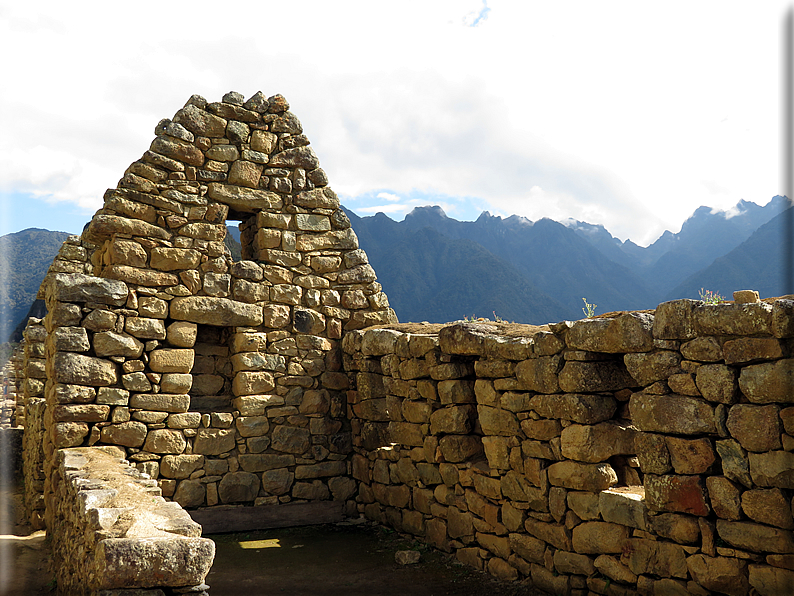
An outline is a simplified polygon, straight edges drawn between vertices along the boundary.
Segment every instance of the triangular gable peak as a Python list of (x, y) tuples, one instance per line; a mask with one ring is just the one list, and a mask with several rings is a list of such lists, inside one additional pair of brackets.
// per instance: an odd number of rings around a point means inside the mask
[[(242, 95), (233, 92), (225, 95), (222, 102), (210, 103), (195, 94), (171, 120), (161, 120), (149, 150), (127, 169), (117, 188), (106, 191), (104, 206), (94, 217), (82, 237), (98, 247), (91, 257), (94, 275), (123, 281), (135, 288), (153, 288), (175, 297), (203, 296), (234, 299), (246, 303), (269, 302), (294, 306), (296, 331), (341, 338), (341, 328), (354, 329), (395, 320), (347, 218), (299, 122), (281, 95), (265, 98), (261, 91), (245, 102)], [(242, 258), (259, 263), (255, 269), (250, 263), (232, 264), (223, 246), (227, 220), (240, 221)], [(268, 286), (295, 285), (289, 300), (281, 300), (273, 289), (268, 296), (246, 281)], [(186, 305), (214, 303), (181, 300), (174, 303)], [(254, 315), (247, 324), (262, 324)], [(209, 319), (198, 322), (225, 324)]]

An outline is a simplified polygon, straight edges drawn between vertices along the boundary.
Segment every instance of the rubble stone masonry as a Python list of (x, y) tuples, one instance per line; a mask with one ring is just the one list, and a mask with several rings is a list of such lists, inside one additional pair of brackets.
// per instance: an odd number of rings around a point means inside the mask
[(353, 331), (344, 337), (345, 367), (352, 380), (347, 406), (354, 438), (352, 473), (358, 484), (354, 511), (453, 554), (462, 562), (507, 580), (523, 580), (550, 594), (719, 594), (776, 596), (794, 593), (794, 452), (794, 300), (756, 301), (742, 303), (739, 291), (736, 303), (713, 305), (687, 299), (663, 303), (655, 311), (627, 313), (508, 332), (504, 325), (457, 323), (433, 333), (407, 332), (400, 326)]

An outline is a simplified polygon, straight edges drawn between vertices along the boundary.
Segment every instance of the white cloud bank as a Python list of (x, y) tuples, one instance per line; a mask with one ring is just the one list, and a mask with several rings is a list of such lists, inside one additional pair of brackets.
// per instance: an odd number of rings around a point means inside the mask
[(350, 204), (396, 214), (427, 197), (443, 197), (451, 216), (477, 205), (499, 213), (601, 222), (615, 235), (647, 244), (665, 229), (675, 230), (702, 203), (725, 210), (742, 198), (762, 204), (781, 192), (779, 169), (779, 38), (784, 2), (770, 2), (748, 7), (740, 2), (672, 2), (661, 5), (630, 2), (406, 1), (392, 4), (363, 2), (229, 2), (218, 17), (218, 4), (199, 0), (186, 5), (146, 1), (130, 6), (90, 2), (74, 4), (44, 0), (33, 5), (0, 5), (0, 44), (7, 59), (0, 105), (6, 142), (0, 145), (0, 193), (26, 193), (97, 208), (105, 188), (115, 185), (126, 167), (148, 148), (157, 121), (170, 116), (195, 92), (217, 101), (226, 91), (281, 93), (291, 102), (335, 188), (344, 198), (370, 197)]

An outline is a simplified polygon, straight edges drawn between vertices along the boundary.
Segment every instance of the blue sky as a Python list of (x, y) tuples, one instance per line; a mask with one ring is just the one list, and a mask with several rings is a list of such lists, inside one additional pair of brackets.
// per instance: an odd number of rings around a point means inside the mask
[(762, 204), (783, 191), (780, 156), (780, 36), (786, 3), (700, 2), (639, 3), (626, 1), (552, 3), (528, 0), (450, 0), (377, 3), (362, 1), (229, 2), (228, 14), (245, 18), (245, 27), (220, 27), (205, 19), (218, 5), (196, 0), (187, 12), (178, 4), (141, 0), (131, 12), (125, 5), (88, 1), (79, 5), (43, 0), (34, 4), (0, 3), (0, 48), (15, 58), (6, 62), (0, 107), (5, 143), (0, 144), (0, 234), (35, 226), (77, 233), (101, 204), (103, 194), (148, 147), (158, 120), (172, 116), (194, 92), (216, 102), (227, 92), (283, 94), (290, 102), (343, 204), (363, 216), (381, 211), (398, 220), (418, 204), (440, 204), (451, 217), (473, 221), (483, 209), (495, 214), (601, 223), (616, 236), (646, 245), (667, 229), (675, 232), (700, 204), (727, 210), (742, 199)]

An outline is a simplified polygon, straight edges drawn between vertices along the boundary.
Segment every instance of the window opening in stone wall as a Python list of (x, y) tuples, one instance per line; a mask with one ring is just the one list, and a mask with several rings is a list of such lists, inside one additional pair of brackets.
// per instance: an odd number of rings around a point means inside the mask
[(193, 382), (190, 392), (191, 399), (190, 410), (205, 413), (232, 411), (232, 368), (229, 356), (228, 340), (231, 332), (229, 328), (206, 325), (198, 325), (193, 369), (192, 370)]
[(227, 231), (226, 237), (224, 239), (224, 245), (229, 249), (233, 261), (239, 261), (242, 259), (241, 234), (239, 225), (242, 221), (234, 221), (227, 219), (226, 223)]

